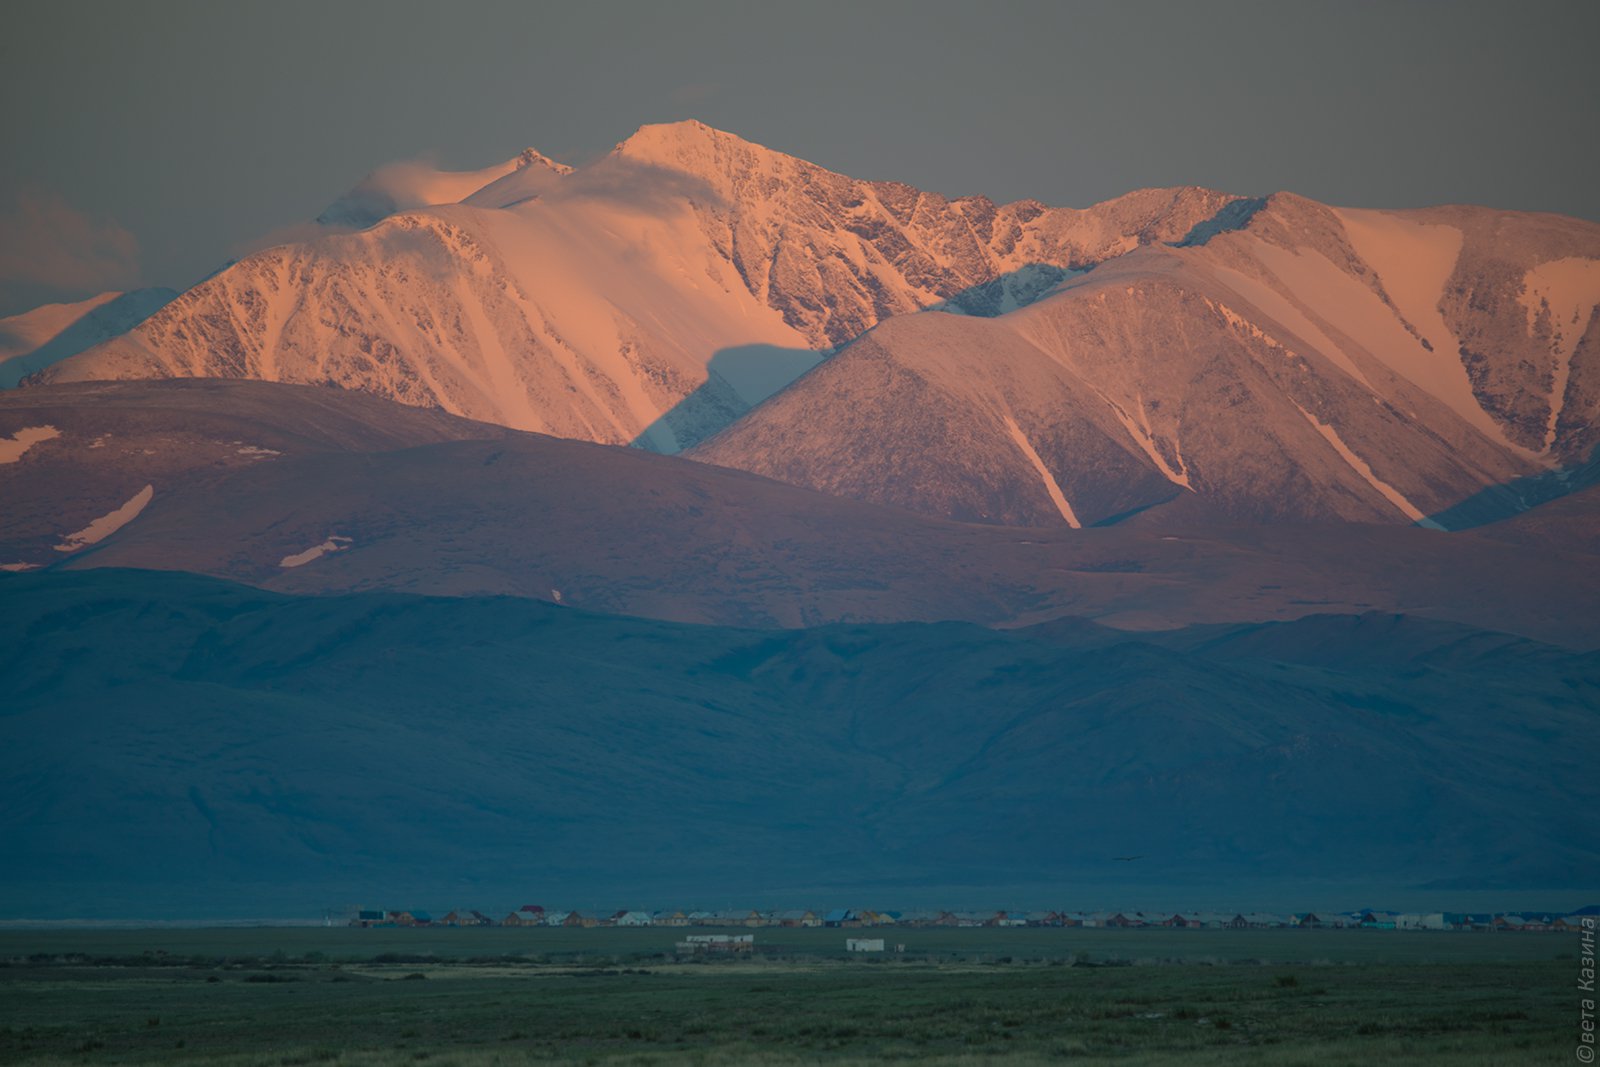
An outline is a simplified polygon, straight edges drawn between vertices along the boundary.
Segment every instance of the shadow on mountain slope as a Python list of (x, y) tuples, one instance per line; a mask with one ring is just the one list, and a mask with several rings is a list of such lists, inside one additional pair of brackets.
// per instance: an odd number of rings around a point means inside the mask
[[(722, 431), (771, 396), (778, 393), (838, 351), (858, 340), (861, 334), (830, 351), (755, 344), (734, 346), (716, 351), (708, 365), (708, 380), (652, 423), (629, 444), (661, 454), (679, 453)], [(1038, 301), (1063, 281), (1092, 268), (1076, 269), (1034, 262), (975, 286), (960, 291), (923, 309), (991, 319)]]
[(1268, 197), (1238, 199), (1228, 203), (1213, 216), (1195, 225), (1181, 240), (1171, 243), (1172, 247), (1191, 247), (1204, 245), (1219, 234), (1245, 228), (1253, 217), (1267, 205)]
[(1428, 517), (1447, 531), (1459, 531), (1491, 524), (1522, 514), (1600, 482), (1600, 447), (1581, 463), (1487, 487), (1459, 502)]
[(721, 431), (761, 402), (789, 385), (830, 355), (826, 351), (750, 343), (718, 350), (707, 365), (707, 380), (643, 430), (631, 443), (635, 447), (663, 454), (676, 454)]
[(984, 283), (970, 287), (924, 309), (984, 318), (993, 318), (1029, 305), (1049, 294), (1055, 287), (1068, 278), (1085, 273), (1094, 267), (1071, 268), (1045, 263), (1031, 262)]
[[(152, 288), (129, 291), (88, 311), (43, 345), (32, 351), (0, 363), (0, 388), (14, 388), (27, 376), (81, 352), (112, 337), (134, 329), (178, 295), (175, 290)], [(0, 344), (6, 339), (0, 334)]]

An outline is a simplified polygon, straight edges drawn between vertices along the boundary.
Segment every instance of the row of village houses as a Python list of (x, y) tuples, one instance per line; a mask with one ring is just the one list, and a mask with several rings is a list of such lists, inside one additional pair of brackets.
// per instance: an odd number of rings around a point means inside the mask
[(1290, 914), (1207, 912), (1151, 913), (1044, 911), (883, 911), (840, 909), (821, 913), (808, 910), (637, 911), (624, 910), (608, 913), (548, 910), (538, 905), (526, 905), (498, 920), (477, 910), (455, 910), (437, 919), (425, 911), (361, 910), (349, 925), (363, 927), (649, 927), (763, 927), (794, 928), (829, 927), (1017, 927), (1259, 929), (1284, 928), (1343, 928), (1447, 930), (1565, 931), (1594, 930), (1595, 915), (1564, 916), (1552, 913), (1399, 913), (1368, 911), (1319, 915), (1311, 913)]

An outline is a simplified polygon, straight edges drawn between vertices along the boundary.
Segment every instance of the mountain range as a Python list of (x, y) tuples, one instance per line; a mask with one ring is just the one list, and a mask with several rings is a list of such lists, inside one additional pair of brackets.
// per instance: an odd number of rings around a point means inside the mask
[(8, 863), (0, 877), (0, 910), (22, 916), (157, 917), (307, 915), (358, 900), (497, 899), (531, 891), (576, 902), (888, 900), (1096, 899), (1275, 900), (1317, 909), (1378, 892), (1433, 902), (1463, 894), (1591, 889), (1597, 834), (1585, 821), (1550, 817), (1586, 791), (1583, 751), (1593, 737), (1597, 657), (1434, 622), (1379, 616), (1187, 629), (1147, 638), (1085, 624), (1006, 632), (960, 623), (731, 630), (594, 614), (518, 598), (422, 598), (389, 592), (294, 598), (191, 575), (106, 570), (6, 578), (0, 653), (9, 695), (0, 730), (8, 773), (0, 779)]
[(0, 876), (0, 913), (42, 915), (91, 906), (90, 882), (111, 871), (129, 914), (226, 912), (185, 886), (225, 884), (240, 915), (378, 891), (538, 882), (586, 893), (731, 889), (775, 902), (816, 887), (915, 894), (921, 885), (1042, 895), (1049, 885), (1110, 886), (1106, 855), (1160, 855), (1141, 885), (1272, 888), (1339, 878), (1367, 890), (1592, 889), (1600, 845), (1566, 818), (1600, 714), (1600, 224), (1464, 205), (1387, 212), (1189, 187), (1138, 191), (1083, 210), (932, 194), (896, 182), (856, 180), (692, 121), (646, 128), (577, 169), (530, 150), (477, 172), (381, 167), (305, 226), (312, 236), (248, 255), (186, 291), (115, 294), (2, 321), (0, 441), (0, 599), (5, 607), (3, 847), (23, 861)]
[(1523, 498), (1497, 489), (1559, 478), (1593, 453), (1600, 392), (1600, 224), (1468, 207), (1405, 212), (1336, 210), (1287, 193), (1255, 200), (1196, 188), (1141, 191), (1082, 211), (938, 196), (893, 183), (856, 181), (693, 122), (645, 127), (597, 162), (573, 171), (530, 150), (503, 165), (464, 175), (411, 172), (358, 186), (321, 216), (336, 234), (255, 254), (194, 288), (130, 332), (40, 372), (42, 382), (184, 376), (332, 384), (509, 427), (672, 452), (694, 444), (693, 457), (833, 493), (967, 521), (1080, 526), (1169, 511), (1181, 518), (1470, 524), (1521, 510)]

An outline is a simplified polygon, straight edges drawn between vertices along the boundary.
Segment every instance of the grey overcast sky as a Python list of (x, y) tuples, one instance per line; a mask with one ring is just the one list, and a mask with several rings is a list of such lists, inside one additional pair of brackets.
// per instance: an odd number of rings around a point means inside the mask
[(574, 164), (603, 152), (644, 123), (691, 117), (856, 177), (901, 180), (936, 191), (1082, 206), (1138, 187), (1199, 184), (1247, 194), (1289, 189), (1334, 204), (1386, 208), (1463, 201), (1600, 219), (1600, 1), (1500, 2), (1067, 2), (615, 2), (272, 0), (261, 2), (6, 0), (0, 21), (0, 315), (52, 298), (135, 284), (189, 285), (260, 234), (308, 219), (378, 164), (417, 157), (466, 170), (507, 158), (527, 145)]

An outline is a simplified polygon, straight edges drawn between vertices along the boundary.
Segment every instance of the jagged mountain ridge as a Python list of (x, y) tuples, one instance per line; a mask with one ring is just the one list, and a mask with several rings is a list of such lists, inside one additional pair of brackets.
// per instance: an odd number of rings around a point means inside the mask
[[(337, 385), (512, 427), (607, 443), (634, 442), (672, 452), (721, 428), (845, 342), (887, 317), (949, 300), (980, 310), (1013, 305), (1059, 277), (1153, 241), (1177, 240), (1237, 198), (1201, 189), (1145, 190), (1081, 211), (1025, 201), (999, 206), (980, 196), (953, 200), (896, 183), (857, 181), (694, 122), (644, 127), (600, 161), (568, 174), (532, 154), (474, 175), (492, 179), (457, 203), (405, 209), (364, 230), (261, 251), (192, 289), (141, 328), (42, 374), (44, 381), (173, 376), (230, 377)], [(329, 222), (360, 221), (470, 183), (424, 176), (398, 190), (369, 182), (330, 208)]]
[(1146, 246), (1065, 281), (1045, 299), (992, 319), (926, 313), (885, 322), (690, 455), (828, 492), (960, 519), (1022, 525), (1194, 520), (1411, 522), (1456, 527), (1498, 519), (1534, 501), (1566, 491), (1562, 471), (1584, 464), (1600, 431), (1600, 226), (1571, 219), (1461, 207), (1395, 212), (1334, 209), (1286, 193), (1246, 205), (1184, 242)]

